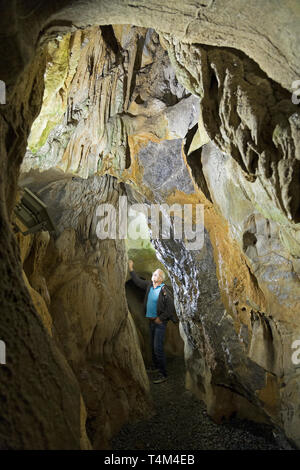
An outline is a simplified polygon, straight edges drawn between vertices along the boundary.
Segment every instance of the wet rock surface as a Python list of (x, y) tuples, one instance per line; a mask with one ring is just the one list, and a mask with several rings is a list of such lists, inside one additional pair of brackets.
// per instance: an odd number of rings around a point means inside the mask
[(184, 383), (185, 368), (183, 359), (179, 357), (168, 358), (168, 367), (169, 377), (167, 381), (159, 385), (151, 384), (151, 391), (155, 407), (155, 413), (151, 419), (125, 425), (116, 437), (111, 442), (112, 450), (283, 450), (292, 448), (285, 442), (279, 440), (278, 436), (271, 426), (234, 418), (219, 425), (215, 424), (206, 413), (204, 403), (199, 401), (191, 392), (185, 390)]

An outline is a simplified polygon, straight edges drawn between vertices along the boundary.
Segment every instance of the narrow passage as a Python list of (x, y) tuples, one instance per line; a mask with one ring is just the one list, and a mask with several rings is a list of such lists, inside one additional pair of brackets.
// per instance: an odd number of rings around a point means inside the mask
[(112, 450), (241, 450), (276, 450), (291, 449), (288, 443), (281, 441), (281, 436), (274, 437), (272, 426), (242, 420), (234, 419), (220, 425), (215, 424), (207, 414), (204, 403), (195, 398), (184, 386), (184, 361), (182, 357), (173, 357), (167, 359), (169, 377), (167, 381), (158, 385), (151, 384), (151, 391), (155, 405), (156, 414), (149, 420), (123, 426), (120, 432), (111, 442)]

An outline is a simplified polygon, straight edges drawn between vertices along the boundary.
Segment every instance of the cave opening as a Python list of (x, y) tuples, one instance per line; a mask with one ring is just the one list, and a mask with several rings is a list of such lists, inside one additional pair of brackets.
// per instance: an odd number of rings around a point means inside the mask
[[(202, 33), (197, 21), (204, 8), (206, 21), (222, 16), (218, 2), (205, 2), (194, 13), (191, 1), (175, 14), (190, 17), (190, 7), (196, 21), (172, 29), (169, 17), (172, 5), (149, 18), (143, 1), (134, 6), (112, 1), (109, 13), (103, 3), (90, 1), (85, 11), (76, 0), (72, 9), (67, 0), (58, 8), (58, 2), (17, 11), (18, 22), (15, 46), (8, 40), (12, 67), (8, 66), (8, 53), (3, 53), (1, 70), (8, 85), (7, 94), (8, 105), (1, 108), (3, 175), (1, 182), (2, 288), (4, 318), (0, 332), (6, 355), (0, 391), (6, 406), (1, 423), (9, 423), (22, 403), (27, 403), (15, 424), (8, 428), (0, 424), (0, 448), (36, 448), (127, 449), (161, 449), (149, 436), (149, 429), (158, 433), (164, 423), (166, 449), (191, 448), (288, 448), (299, 443), (298, 387), (299, 381), (296, 364), (290, 360), (290, 339), (296, 340), (299, 333), (299, 202), (298, 167), (299, 115), (290, 99), (288, 83), (296, 54), (267, 32), (276, 42), (268, 44), (238, 36), (242, 29), (215, 25), (208, 35)], [(202, 249), (188, 250), (185, 239), (154, 239), (152, 249), (147, 241), (142, 245), (125, 246), (124, 239), (98, 238), (99, 206), (107, 203), (120, 215), (119, 197), (146, 204), (203, 205), (205, 216)], [(163, 388), (175, 384), (171, 380), (154, 389), (144, 367), (150, 362), (145, 327), (141, 322), (141, 295), (128, 281), (127, 260), (134, 257), (139, 273), (147, 279), (157, 264), (156, 255), (163, 264), (173, 289), (180, 324), (171, 328), (166, 343), (171, 368), (181, 388), (172, 387), (169, 402)], [(29, 187), (47, 206), (58, 232), (55, 237), (45, 231), (25, 236), (11, 233), (9, 216), (24, 187)], [(17, 365), (20, 356), (30, 374), (29, 382)], [(163, 405), (153, 419), (153, 399)], [(191, 412), (191, 434), (183, 435)], [(260, 423), (250, 437), (250, 421)], [(13, 1), (8, 12), (15, 17), (17, 7)], [(235, 428), (223, 422), (234, 416)], [(255, 439), (261, 432), (266, 440)], [(281, 13), (290, 19), (288, 9)], [(35, 56), (33, 44), (39, 44)], [(149, 427), (139, 428), (145, 421)]]

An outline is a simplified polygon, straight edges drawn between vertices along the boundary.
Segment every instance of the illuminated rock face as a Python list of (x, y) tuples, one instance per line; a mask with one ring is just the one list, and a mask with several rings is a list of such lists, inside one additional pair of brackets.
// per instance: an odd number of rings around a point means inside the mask
[[(124, 288), (127, 274), (127, 258), (124, 240), (100, 240), (96, 235), (97, 214), (96, 209), (100, 203), (107, 203), (117, 208), (121, 189), (114, 179), (108, 175), (103, 177), (94, 176), (86, 180), (78, 178), (65, 178), (49, 182), (37, 181), (31, 186), (45, 202), (56, 226), (58, 237), (49, 241), (49, 233), (45, 251), (39, 242), (41, 235), (34, 235), (32, 246), (26, 247), (27, 238), (19, 235), (23, 247), (24, 270), (35, 289), (31, 289), (31, 294), (38, 312), (43, 319), (45, 315), (42, 308), (45, 295), (42, 291), (40, 296), (36, 291), (42, 280), (47, 291), (48, 309), (46, 319), (50, 318), (51, 332), (57, 347), (63, 354), (76, 376), (87, 411), (87, 424), (88, 434), (95, 449), (107, 448), (109, 440), (128, 419), (147, 416), (151, 408), (149, 393), (149, 384), (140, 349), (137, 333), (131, 315), (128, 311)], [(37, 304), (36, 297), (42, 297)]]
[[(101, 174), (109, 173), (126, 180), (130, 177), (127, 170), (130, 164), (131, 147), (138, 144), (134, 141), (136, 135), (140, 138), (145, 133), (144, 140), (154, 147), (153, 151), (166, 154), (179, 151), (173, 145), (181, 146), (181, 142), (175, 143), (173, 139), (184, 138), (188, 130), (197, 123), (199, 112), (199, 99), (188, 92), (178, 82), (166, 52), (160, 45), (157, 33), (141, 28), (110, 28), (109, 34), (113, 41), (114, 47), (107, 43), (105, 30), (95, 27), (85, 31), (76, 33), (67, 40), (49, 42), (47, 50), (47, 63), (45, 75), (45, 87), (44, 101), (39, 118), (34, 123), (29, 140), (29, 146), (22, 165), (23, 173), (36, 168), (42, 170), (57, 168), (84, 178), (96, 173)], [(157, 147), (156, 142), (172, 139), (169, 143), (163, 142), (162, 147)], [(138, 61), (140, 68), (133, 68)], [(143, 161), (143, 151), (140, 157)]]
[[(146, 203), (202, 203), (205, 207), (205, 245), (201, 252), (189, 252), (180, 241), (157, 242), (157, 248), (173, 282), (185, 345), (188, 387), (206, 401), (209, 413), (217, 420), (234, 412), (258, 420), (269, 420), (284, 430), (289, 438), (299, 446), (299, 370), (292, 361), (292, 343), (300, 337), (299, 294), (299, 111), (290, 100), (291, 82), (300, 77), (297, 40), (300, 7), (294, 2), (282, 2), (279, 12), (270, 0), (247, 10), (236, 20), (242, 1), (232, 2), (230, 16), (223, 1), (205, 2), (197, 10), (193, 2), (178, 2), (175, 22), (172, 6), (159, 5), (152, 12), (143, 0), (134, 9), (125, 2), (112, 1), (108, 12), (102, 2), (65, 2), (59, 7), (51, 1), (42, 10), (10, 11), (12, 17), (26, 18), (8, 31), (9, 47), (1, 55), (1, 71), (8, 84), (9, 105), (1, 109), (1, 259), (1, 303), (3, 311), (0, 338), (6, 341), (8, 359), (0, 385), (0, 393), (7, 404), (0, 426), (0, 448), (90, 448), (84, 425), (88, 409), (88, 430), (95, 447), (100, 449), (134, 411), (137, 396), (142, 413), (148, 413), (147, 381), (137, 343), (136, 330), (127, 311), (124, 290), (118, 289), (126, 280), (126, 255), (121, 243), (101, 242), (94, 236), (95, 196), (103, 199), (120, 193), (114, 178), (133, 187)], [(9, 214), (14, 205), (19, 167), (26, 152), (22, 167), (24, 184), (33, 185), (56, 211), (60, 234), (56, 243), (45, 234), (30, 241), (20, 240), (25, 276), (22, 272), (17, 246), (9, 224)], [(49, 43), (48, 48), (40, 49), (31, 65), (35, 41), (42, 27), (44, 41), (60, 31), (61, 37)], [(92, 27), (72, 33), (69, 21), (77, 26), (95, 24), (100, 23), (132, 23), (140, 26)], [(44, 94), (44, 106), (26, 146), (31, 124), (39, 112)], [(114, 285), (120, 297), (111, 299), (106, 285)], [(285, 21), (296, 34), (284, 35)], [(109, 314), (113, 303), (114, 322)]]
[[(179, 241), (157, 241), (156, 246), (163, 262), (169, 271), (176, 294), (178, 312), (181, 322), (182, 335), (185, 341), (185, 353), (187, 368), (186, 385), (206, 402), (210, 415), (218, 421), (234, 412), (241, 416), (257, 420), (268, 420), (285, 429), (287, 435), (297, 443), (299, 404), (297, 397), (299, 382), (296, 364), (292, 360), (292, 345), (300, 333), (297, 317), (299, 310), (300, 289), (297, 259), (291, 255), (282, 241), (280, 225), (263, 217), (253, 206), (238, 182), (240, 170), (232, 159), (219, 151), (213, 144), (208, 144), (202, 151), (201, 159), (203, 171), (215, 206), (229, 220), (228, 231), (225, 224), (220, 224), (218, 215), (210, 213), (206, 219), (206, 224), (210, 231), (210, 238), (205, 232), (205, 244), (203, 250), (190, 252)], [(226, 187), (226, 199), (223, 195)]]

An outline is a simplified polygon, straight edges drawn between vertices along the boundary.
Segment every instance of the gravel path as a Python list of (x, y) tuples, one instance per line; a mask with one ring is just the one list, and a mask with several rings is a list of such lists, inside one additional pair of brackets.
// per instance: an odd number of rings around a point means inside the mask
[(292, 448), (278, 435), (275, 441), (271, 426), (233, 419), (221, 425), (217, 425), (210, 419), (205, 410), (205, 405), (184, 389), (184, 362), (182, 358), (168, 358), (168, 364), (169, 380), (161, 384), (151, 384), (151, 390), (155, 406), (156, 414), (149, 420), (123, 426), (120, 432), (111, 442), (112, 450), (251, 450), (275, 450)]

